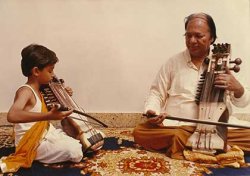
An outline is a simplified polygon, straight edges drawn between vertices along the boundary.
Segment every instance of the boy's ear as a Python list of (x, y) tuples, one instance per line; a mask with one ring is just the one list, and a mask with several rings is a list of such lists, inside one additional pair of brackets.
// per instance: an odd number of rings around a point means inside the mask
[(33, 67), (31, 73), (32, 71), (32, 75), (37, 76), (38, 76), (40, 71), (38, 67)]

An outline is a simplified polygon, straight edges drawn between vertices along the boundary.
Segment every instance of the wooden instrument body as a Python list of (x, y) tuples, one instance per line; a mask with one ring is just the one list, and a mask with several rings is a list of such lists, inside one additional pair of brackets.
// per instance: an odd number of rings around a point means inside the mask
[(82, 145), (83, 152), (87, 152), (91, 151), (91, 147), (98, 144), (97, 148), (96, 150), (100, 149), (102, 146), (104, 142), (105, 134), (101, 131), (96, 129), (89, 123), (87, 118), (83, 115), (81, 115), (85, 113), (78, 114), (83, 111), (82, 110), (75, 102), (72, 98), (67, 92), (64, 88), (62, 81), (54, 77), (54, 78), (50, 83), (46, 85), (42, 85), (40, 90), (44, 98), (46, 104), (49, 110), (50, 108), (54, 106), (58, 106), (59, 110), (65, 110), (72, 109), (74, 110), (72, 114), (61, 121), (62, 128), (65, 133), (70, 136), (78, 140), (79, 140)]
[[(95, 129), (91, 126), (81, 122), (81, 121), (68, 117), (61, 121), (61, 123), (63, 130), (67, 135), (79, 140), (82, 145), (82, 148), (84, 152), (91, 151), (91, 146), (95, 145), (98, 142), (104, 142), (105, 135), (102, 131)], [(102, 146), (101, 144), (97, 149), (97, 150), (101, 148)]]
[[(204, 120), (218, 122), (228, 122), (229, 114), (224, 100), (225, 96), (225, 89), (221, 89), (214, 87), (214, 79), (217, 74), (221, 73), (225, 73), (226, 69), (229, 65), (230, 55), (230, 44), (218, 44), (214, 46), (212, 57), (209, 62), (208, 66), (201, 78), (201, 82), (200, 87), (198, 87), (200, 94), (198, 99), (199, 109), (199, 120)], [(201, 124), (197, 124), (196, 130), (187, 141), (186, 146), (192, 148), (193, 152), (194, 151), (210, 154), (214, 154), (218, 152), (225, 151), (227, 150), (227, 126), (221, 126)]]

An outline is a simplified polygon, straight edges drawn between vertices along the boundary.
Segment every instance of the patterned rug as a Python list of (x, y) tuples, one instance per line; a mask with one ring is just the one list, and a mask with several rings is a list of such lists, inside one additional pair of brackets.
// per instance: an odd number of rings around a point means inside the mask
[[(183, 160), (176, 160), (168, 158), (164, 153), (153, 152), (145, 150), (133, 142), (132, 132), (133, 128), (107, 128), (109, 129), (101, 129), (106, 135), (105, 143), (102, 149), (95, 153), (89, 154), (79, 163), (75, 164), (70, 162), (53, 164), (43, 164), (35, 161), (30, 169), (20, 169), (17, 173), (1, 174), (3, 176), (75, 176), (90, 176), (88, 175), (99, 176), (105, 175), (112, 176), (162, 176), (186, 176), (217, 175), (221, 176), (225, 175), (236, 176), (250, 176), (250, 167), (240, 168), (241, 169), (225, 168), (219, 168), (218, 165), (211, 165), (199, 164)], [(13, 139), (11, 135), (12, 131), (11, 125), (7, 125), (5, 126), (0, 126), (0, 157), (8, 155), (14, 151)], [(250, 157), (245, 160), (250, 163)]]

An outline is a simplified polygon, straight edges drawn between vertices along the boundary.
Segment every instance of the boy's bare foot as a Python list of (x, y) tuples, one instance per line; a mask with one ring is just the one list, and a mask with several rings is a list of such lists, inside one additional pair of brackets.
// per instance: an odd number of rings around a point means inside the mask
[(101, 149), (102, 145), (103, 147), (104, 141), (104, 140), (98, 142), (92, 146), (91, 147), (92, 152), (93, 151), (97, 151), (97, 150)]

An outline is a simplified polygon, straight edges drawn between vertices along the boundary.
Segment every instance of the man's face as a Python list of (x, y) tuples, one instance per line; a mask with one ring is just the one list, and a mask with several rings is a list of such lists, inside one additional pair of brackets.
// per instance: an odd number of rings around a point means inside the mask
[(209, 27), (206, 21), (207, 20), (205, 20), (201, 18), (195, 18), (188, 22), (188, 23), (185, 35), (186, 43), (186, 45), (190, 53), (192, 59), (202, 59), (207, 56), (209, 49), (211, 42), (212, 44), (213, 39), (211, 36)]

